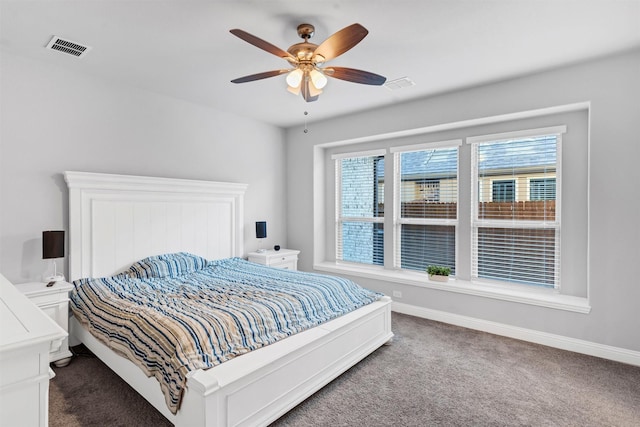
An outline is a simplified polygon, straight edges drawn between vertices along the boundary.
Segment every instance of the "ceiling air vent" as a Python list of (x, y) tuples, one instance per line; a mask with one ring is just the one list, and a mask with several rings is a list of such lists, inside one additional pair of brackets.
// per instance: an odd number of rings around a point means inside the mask
[(401, 89), (407, 87), (414, 86), (415, 84), (412, 80), (407, 77), (404, 77), (396, 79), (387, 81), (384, 85), (386, 87), (391, 90), (396, 90)]
[(79, 58), (85, 56), (92, 47), (85, 46), (75, 42), (63, 39), (57, 36), (53, 36), (51, 40), (46, 47), (47, 49), (54, 50), (72, 55)]

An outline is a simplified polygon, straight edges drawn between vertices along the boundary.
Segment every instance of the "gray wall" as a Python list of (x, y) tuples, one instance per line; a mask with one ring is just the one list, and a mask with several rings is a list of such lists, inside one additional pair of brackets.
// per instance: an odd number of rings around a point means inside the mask
[[(590, 241), (589, 266), (591, 311), (588, 315), (409, 286), (393, 285), (404, 293), (403, 300), (419, 306), (639, 351), (640, 347), (638, 304), (640, 300), (640, 280), (635, 269), (640, 259), (640, 200), (639, 135), (636, 124), (640, 115), (640, 50), (593, 62), (416, 101), (309, 125), (308, 134), (300, 128), (287, 129), (285, 146), (281, 129), (168, 97), (124, 87), (117, 82), (99, 80), (39, 62), (4, 54), (0, 66), (0, 272), (16, 283), (39, 279), (47, 265), (41, 258), (41, 230), (68, 228), (67, 194), (61, 172), (69, 170), (146, 175), (249, 183), (245, 207), (245, 252), (277, 243), (301, 250), (300, 269), (311, 270), (313, 257), (313, 145), (327, 142), (591, 100)], [(254, 240), (253, 221), (268, 220), (270, 237), (263, 243)], [(379, 280), (357, 279), (362, 285), (391, 294), (391, 285)]]
[[(3, 53), (0, 73), (1, 77), (0, 216), (0, 272), (15, 283), (41, 279), (48, 262), (41, 259), (41, 231), (51, 229), (68, 229), (68, 196), (62, 172), (68, 170), (249, 183), (245, 199), (245, 252), (276, 244), (286, 245), (286, 179), (284, 134), (279, 128), (179, 100), (123, 86), (117, 82), (96, 79), (65, 69)], [(268, 221), (268, 238), (262, 243), (255, 239), (254, 223), (257, 219)], [(66, 266), (66, 260), (58, 260), (59, 267)]]
[(308, 134), (297, 128), (287, 130), (287, 162), (290, 181), (288, 192), (288, 224), (289, 246), (302, 250), (299, 267), (304, 270), (312, 270), (314, 233), (313, 212), (313, 145), (385, 133), (581, 102), (591, 102), (590, 135), (589, 253), (588, 260), (591, 312), (584, 314), (417, 287), (387, 283), (381, 280), (354, 278), (362, 285), (390, 295), (393, 289), (402, 290), (403, 301), (417, 306), (632, 350), (640, 351), (640, 318), (638, 307), (640, 300), (640, 279), (636, 269), (640, 259), (640, 167), (640, 140), (637, 126), (640, 114), (640, 52), (637, 50), (595, 61), (410, 102), (327, 121), (310, 124)]

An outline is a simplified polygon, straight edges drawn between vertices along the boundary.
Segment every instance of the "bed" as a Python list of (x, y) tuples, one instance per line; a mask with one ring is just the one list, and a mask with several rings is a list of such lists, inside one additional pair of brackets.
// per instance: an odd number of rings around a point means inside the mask
[[(112, 350), (84, 328), (75, 317), (71, 317), (70, 330), (73, 337), (84, 344), (176, 426), (241, 426), (266, 425), (276, 419), (391, 339), (391, 300), (385, 296), (348, 313), (208, 369), (199, 369), (189, 372), (179, 408), (175, 415), (168, 405), (157, 380), (148, 376), (135, 364)], [(69, 191), (69, 257), (70, 279), (114, 276), (141, 259), (160, 254), (183, 253), (194, 254), (210, 261), (233, 259), (243, 256), (243, 200), (247, 186), (243, 184), (74, 172), (64, 172)]]

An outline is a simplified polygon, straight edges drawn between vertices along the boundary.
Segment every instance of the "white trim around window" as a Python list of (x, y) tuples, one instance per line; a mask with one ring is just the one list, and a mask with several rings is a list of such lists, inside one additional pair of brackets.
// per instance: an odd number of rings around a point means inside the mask
[[(467, 144), (471, 144), (471, 250), (471, 282), (496, 282), (512, 285), (513, 282), (560, 289), (560, 251), (561, 223), (560, 216), (562, 200), (558, 191), (554, 201), (543, 201), (544, 207), (542, 218), (538, 218), (538, 206), (532, 206), (527, 194), (518, 194), (518, 178), (536, 168), (546, 177), (550, 172), (561, 187), (561, 168), (562, 136), (566, 131), (566, 126), (555, 126), (471, 137), (467, 137)], [(497, 171), (501, 175), (499, 179), (513, 181), (513, 199), (502, 202), (493, 200), (493, 191), (487, 190), (490, 194), (484, 194), (482, 181), (495, 182), (491, 175)], [(511, 211), (497, 211), (505, 203), (510, 207)], [(536, 214), (533, 218), (524, 220), (520, 215)], [(485, 211), (481, 205), (492, 206)], [(517, 211), (518, 206), (523, 207), (524, 211)], [(548, 208), (551, 216), (546, 218)]]
[[(328, 235), (324, 233), (327, 217), (331, 212), (326, 210), (326, 174), (331, 173), (325, 166), (329, 159), (339, 157), (341, 154), (331, 154), (337, 147), (341, 152), (356, 144), (379, 144), (381, 140), (412, 138), (418, 136), (482, 126), (492, 126), (501, 128), (495, 124), (507, 124), (516, 120), (533, 120), (539, 122), (541, 117), (586, 112), (585, 139), (580, 141), (572, 140), (573, 154), (578, 150), (589, 153), (589, 124), (590, 102), (571, 104), (461, 121), (337, 141), (332, 141), (314, 145), (314, 229), (322, 231), (314, 236), (313, 266), (315, 270), (379, 281), (387, 284), (390, 295), (394, 283), (435, 290), (441, 292), (452, 292), (585, 314), (590, 312), (589, 295), (589, 275), (587, 269), (579, 282), (573, 283), (569, 294), (563, 294), (554, 289), (534, 289), (530, 286), (472, 282), (465, 277), (452, 278), (446, 283), (431, 282), (426, 277), (426, 273), (415, 271), (403, 271), (375, 266), (363, 266), (332, 260), (331, 252), (327, 252)], [(501, 133), (497, 132), (491, 134), (463, 137), (467, 144), (482, 140), (518, 136), (518, 133), (511, 132)], [(365, 151), (382, 154), (417, 149), (420, 143), (409, 146), (405, 145), (378, 150)], [(564, 132), (568, 126), (550, 126), (542, 133)], [(585, 239), (578, 239), (588, 256), (589, 242), (587, 226)], [(589, 187), (588, 170), (589, 158), (587, 154), (586, 162), (586, 188), (587, 196)], [(435, 143), (425, 143), (426, 148), (433, 148)], [(353, 151), (343, 155), (347, 157), (355, 156)], [(584, 289), (575, 283), (584, 284)], [(576, 210), (575, 202), (570, 206)], [(562, 189), (559, 182), (556, 189)], [(576, 122), (581, 127), (583, 122)], [(558, 157), (558, 164), (563, 161)], [(468, 134), (474, 135), (472, 130)]]
[(567, 132), (567, 127), (563, 125), (561, 126), (557, 126), (509, 132), (484, 135), (474, 136), (466, 138), (466, 143), (469, 144), (493, 141), (501, 141), (522, 138), (531, 138), (540, 137), (548, 135), (561, 135)]
[(434, 142), (401, 146), (390, 147), (389, 150), (392, 153), (398, 153), (405, 152), (418, 151), (439, 148), (445, 148), (450, 147), (461, 146), (463, 141), (462, 139), (451, 140)]
[[(457, 263), (458, 249), (459, 169), (459, 148), (462, 144), (462, 139), (457, 139), (394, 147), (389, 147), (393, 157), (393, 261), (392, 268), (402, 270), (425, 271), (428, 265), (437, 265), (450, 267), (454, 276)], [(421, 200), (415, 193), (414, 183), (423, 179), (434, 179), (438, 184), (438, 200)], [(433, 159), (439, 159), (440, 168), (434, 171), (429, 165)], [(412, 212), (405, 215), (403, 205), (406, 201), (408, 205), (414, 205)], [(455, 215), (436, 206), (455, 206)], [(405, 176), (406, 168), (402, 165), (406, 155), (410, 170), (409, 176)], [(419, 163), (410, 157), (418, 155)], [(441, 182), (446, 184), (440, 189)]]
[(586, 298), (560, 294), (556, 291), (544, 289), (533, 289), (529, 286), (521, 286), (471, 282), (459, 279), (451, 279), (445, 283), (432, 282), (427, 280), (426, 273), (392, 270), (387, 270), (381, 267), (372, 268), (349, 265), (343, 263), (321, 262), (313, 265), (315, 270), (336, 274), (341, 274), (379, 280), (441, 291), (451, 292), (538, 306), (586, 314), (591, 310), (590, 304)]
[(380, 149), (376, 150), (372, 150), (355, 152), (341, 153), (335, 154), (331, 156), (331, 160), (336, 160), (348, 158), (364, 157), (368, 157), (383, 156), (387, 153), (387, 149)]

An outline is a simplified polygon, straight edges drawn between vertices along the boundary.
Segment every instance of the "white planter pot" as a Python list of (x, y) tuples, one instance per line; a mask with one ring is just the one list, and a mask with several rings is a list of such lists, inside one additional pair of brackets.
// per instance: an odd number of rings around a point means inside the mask
[(448, 276), (438, 275), (429, 275), (429, 280), (434, 281), (443, 282), (447, 282), (449, 281), (449, 277)]

